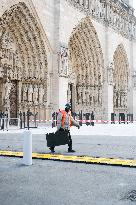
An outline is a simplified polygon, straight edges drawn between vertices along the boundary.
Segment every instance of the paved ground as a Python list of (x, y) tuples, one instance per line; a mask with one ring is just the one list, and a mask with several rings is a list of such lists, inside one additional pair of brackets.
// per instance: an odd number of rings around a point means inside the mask
[(97, 205), (126, 205), (135, 204), (136, 202), (127, 199), (128, 193), (132, 190), (136, 190), (136, 169), (132, 168), (117, 167), (96, 165), (76, 164), (71, 163), (39, 160), (33, 160), (33, 166), (22, 166), (22, 159), (18, 158), (6, 158), (0, 157), (0, 204), (3, 205), (70, 205), (90, 205), (88, 204)]
[[(33, 159), (33, 166), (24, 166), (22, 163), (22, 159), (16, 158), (0, 157), (0, 205), (70, 205), (132, 205), (136, 203), (136, 168), (119, 167), (99, 165), (70, 163)], [(104, 157), (125, 158), (123, 159), (130, 158), (136, 159), (136, 140), (135, 136), (111, 136), (105, 135), (101, 136), (95, 135), (73, 135), (73, 146), (76, 151), (76, 155), (83, 155)], [(0, 133), (0, 150), (7, 150), (22, 151), (23, 143), (20, 133)], [(33, 134), (33, 151), (41, 153), (50, 153), (46, 145), (45, 134)], [(67, 146), (56, 147), (56, 153), (68, 155), (67, 150)], [(132, 190), (134, 194), (129, 197), (128, 195)]]
[[(83, 136), (72, 135), (73, 143), (73, 147), (76, 151), (76, 155), (81, 156), (79, 155), (84, 155), (98, 157), (120, 158), (131, 159), (136, 159), (136, 137), (134, 136), (107, 136), (109, 135), (103, 136), (95, 136), (97, 135), (91, 136), (87, 135)], [(23, 141), (20, 133), (0, 133), (0, 150), (4, 150), (21, 151), (23, 150)], [(49, 150), (46, 145), (46, 136), (43, 134), (33, 134), (33, 152), (45, 153), (49, 153)], [(61, 154), (68, 154), (67, 151), (67, 145), (64, 146), (56, 147), (56, 153)]]

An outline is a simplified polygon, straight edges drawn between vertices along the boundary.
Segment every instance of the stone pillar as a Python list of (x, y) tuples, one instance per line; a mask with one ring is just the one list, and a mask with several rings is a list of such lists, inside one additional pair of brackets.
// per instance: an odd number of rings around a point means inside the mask
[(104, 78), (103, 85), (102, 93), (103, 93), (102, 103), (103, 107), (103, 115), (102, 113), (103, 117), (101, 117), (105, 120), (110, 120), (110, 113), (112, 109), (111, 100), (113, 93), (112, 95), (113, 91), (112, 86), (109, 79), (109, 64), (110, 66), (109, 62), (111, 61), (111, 58), (109, 54), (110, 54), (110, 49), (109, 51), (110, 46), (109, 41), (110, 43), (109, 36), (109, 25), (108, 20), (109, 8), (106, 4), (106, 16), (105, 23), (106, 21), (105, 28), (105, 45), (104, 50), (105, 68)]
[(67, 102), (67, 98), (68, 84), (68, 46), (66, 45), (60, 45), (59, 58), (59, 108), (64, 108), (64, 106)]
[(60, 0), (56, 0), (55, 2), (54, 0), (54, 28), (53, 45), (53, 54), (52, 61), (53, 59), (52, 69), (53, 73), (52, 78), (52, 103), (53, 111), (58, 111), (59, 107), (59, 76), (58, 72), (59, 68), (59, 55), (58, 55), (60, 47), (59, 43), (60, 39), (59, 40), (60, 36)]
[(108, 85), (108, 120), (111, 120), (111, 113), (113, 113), (113, 85)]
[(73, 83), (72, 85), (72, 111), (75, 112), (76, 108), (76, 87)]
[(59, 107), (59, 81), (58, 66), (58, 54), (54, 54), (53, 57), (53, 67), (54, 71), (53, 69), (53, 74), (51, 74), (52, 80), (51, 78), (52, 82), (52, 94), (51, 99), (52, 103), (53, 111), (56, 111), (54, 112), (58, 111)]
[(133, 78), (133, 110), (134, 120), (136, 120), (136, 71), (134, 71)]
[(46, 108), (50, 107), (51, 108), (53, 104), (53, 96), (52, 91), (53, 87), (52, 89), (53, 83), (53, 55), (52, 53), (48, 53), (47, 55), (48, 63), (48, 67), (47, 82), (47, 97), (46, 95), (47, 99), (46, 98), (47, 104), (46, 102), (47, 106)]
[(113, 64), (112, 61), (108, 67), (107, 71), (108, 77), (108, 119), (109, 121), (111, 117), (111, 113), (113, 112), (113, 84), (114, 86), (113, 81)]
[(8, 78), (4, 85), (4, 94), (5, 92), (4, 99), (4, 111), (7, 111), (8, 113), (9, 118), (10, 116), (10, 93), (12, 85), (12, 84), (9, 80)]
[(114, 98), (113, 93), (114, 88), (113, 90), (114, 85), (113, 78), (113, 62), (109, 63), (109, 64), (105, 70), (106, 70), (107, 76), (107, 77), (103, 86), (103, 104), (104, 102), (103, 107), (103, 118), (106, 120), (111, 120), (111, 114), (113, 111), (113, 96)]

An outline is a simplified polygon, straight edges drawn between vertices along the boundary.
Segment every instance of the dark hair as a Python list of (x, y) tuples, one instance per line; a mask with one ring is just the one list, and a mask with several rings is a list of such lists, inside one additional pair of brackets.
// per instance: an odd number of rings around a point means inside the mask
[(68, 102), (65, 106), (65, 108), (69, 108), (70, 109), (71, 108), (71, 104), (69, 103)]
[(71, 111), (70, 110), (70, 107), (66, 107), (65, 110), (67, 112)]

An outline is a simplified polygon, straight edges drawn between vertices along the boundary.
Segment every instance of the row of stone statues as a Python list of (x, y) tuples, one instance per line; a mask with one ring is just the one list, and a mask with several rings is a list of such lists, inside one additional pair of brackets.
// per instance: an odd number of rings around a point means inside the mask
[(35, 85), (29, 84), (23, 84), (22, 89), (22, 102), (34, 102), (35, 105), (39, 104), (43, 104), (45, 100), (45, 92), (44, 85), (40, 84), (40, 85), (33, 84)]
[(21, 62), (19, 58), (19, 55), (17, 51), (13, 52), (13, 50), (8, 48), (3, 48), (1, 49), (0, 62), (0, 66), (3, 71), (6, 72), (7, 77), (13, 80), (21, 80), (22, 78), (25, 79), (45, 79), (45, 73), (43, 63), (39, 63), (39, 65), (33, 65), (33, 63), (31, 62), (29, 62), (28, 69), (23, 69), (23, 64), (22, 66)]
[(119, 92), (114, 92), (113, 103), (114, 101), (114, 107), (117, 108), (127, 108), (127, 95), (124, 91), (124, 93), (117, 91)]
[[(42, 104), (46, 101), (45, 96), (46, 92), (45, 91), (44, 85), (40, 84), (40, 85), (33, 84), (35, 85), (29, 84), (23, 84), (22, 86), (21, 93), (18, 94), (22, 96), (22, 100), (20, 101), (25, 102), (34, 102), (34, 104)], [(7, 82), (4, 84), (5, 90), (4, 100), (5, 104), (9, 104), (11, 88), (12, 88), (12, 84), (8, 79)]]
[[(1, 74), (2, 76), (4, 72), (7, 76), (7, 77), (13, 80), (30, 79), (36, 79), (41, 80), (46, 78), (46, 72), (47, 72), (45, 63), (44, 61), (40, 61), (36, 62), (35, 59), (29, 56), (27, 56), (27, 66), (25, 65), (24, 60), (24, 56), (22, 56), (22, 55), (16, 44), (14, 40), (9, 32), (5, 32), (2, 37), (1, 39), (0, 50), (0, 64)], [(62, 63), (65, 64), (65, 62)]]
[(94, 104), (101, 105), (102, 101), (102, 91), (101, 87), (96, 89), (97, 88), (91, 88), (83, 87), (79, 86), (79, 88), (78, 86), (76, 90), (77, 96), (76, 95), (77, 103), (83, 105), (83, 104), (90, 105)]
[[(121, 34), (126, 36), (128, 37), (132, 37), (136, 38), (136, 30), (135, 19), (133, 15), (133, 10), (131, 7), (127, 7), (125, 10), (125, 6), (120, 6), (123, 5), (123, 1), (121, 5), (120, 5), (111, 1), (91, 0), (66, 0), (75, 7), (79, 8), (81, 11), (81, 9), (88, 14), (88, 13), (97, 19), (99, 19), (105, 23), (105, 22), (107, 23), (108, 21), (109, 26), (110, 26), (116, 30), (118, 30)], [(129, 17), (131, 19), (131, 23), (129, 19)], [(127, 16), (126, 14), (127, 12)]]

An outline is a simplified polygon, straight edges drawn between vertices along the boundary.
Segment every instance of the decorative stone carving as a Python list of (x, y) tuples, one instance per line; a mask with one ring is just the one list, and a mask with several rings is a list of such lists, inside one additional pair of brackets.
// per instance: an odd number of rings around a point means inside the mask
[[(77, 99), (78, 109), (82, 110), (82, 105), (85, 113), (86, 112), (90, 109), (95, 110), (93, 109), (97, 108), (101, 109), (102, 103), (102, 85), (104, 73), (104, 69), (103, 56), (99, 40), (96, 32), (90, 20), (90, 18), (86, 17), (86, 19), (81, 22), (74, 30), (73, 34), (70, 39), (69, 46), (69, 59), (70, 65), (72, 69), (71, 73), (75, 73), (76, 75), (75, 79), (77, 95)], [(71, 82), (71, 75), (69, 75), (70, 80)], [(99, 86), (99, 90), (98, 92), (98, 88)]]
[(34, 85), (33, 101), (36, 106), (38, 103), (38, 89), (37, 85)]
[(42, 104), (43, 104), (44, 94), (44, 89), (42, 84), (40, 84), (39, 89), (39, 103)]
[(42, 61), (40, 64), (40, 78), (41, 80), (44, 79), (45, 73)]
[(90, 105), (90, 91), (88, 87), (86, 90), (86, 101), (87, 105)]
[(112, 61), (109, 65), (107, 70), (108, 74), (108, 83), (109, 85), (113, 85), (113, 63)]
[(19, 104), (21, 104), (22, 99), (23, 101), (22, 96), (22, 82), (19, 82), (18, 85), (18, 97), (17, 95)]
[(12, 84), (9, 80), (8, 78), (7, 81), (4, 85), (5, 92), (4, 101), (4, 106), (9, 109), (10, 107), (10, 99), (9, 96), (10, 98), (10, 93), (12, 85)]
[(32, 102), (33, 100), (32, 96), (33, 98), (33, 86), (30, 84), (28, 88), (28, 102)]
[(83, 94), (82, 91), (83, 93), (82, 88), (80, 85), (78, 88), (77, 86), (77, 101), (81, 106), (82, 104), (83, 99), (81, 98), (83, 98)]
[(67, 100), (69, 103), (71, 99), (71, 84), (69, 84), (68, 87)]
[(136, 91), (136, 71), (134, 71), (132, 76), (133, 80), (133, 87)]
[(107, 25), (111, 27), (117, 32), (129, 39), (131, 40), (133, 39), (131, 38), (136, 39), (136, 21), (134, 15), (134, 9), (128, 6), (122, 1), (114, 1), (90, 0), (82, 1), (76, 0), (78, 1), (72, 0), (66, 0), (69, 4), (83, 12), (87, 15), (89, 15), (96, 19), (97, 21), (101, 22), (105, 25)]
[(61, 46), (60, 49), (60, 68), (59, 72), (61, 76), (67, 76), (68, 74), (68, 48)]
[(127, 55), (124, 48), (122, 44), (120, 44), (117, 48), (114, 54), (114, 70), (113, 74), (114, 88), (113, 90), (114, 94), (113, 93), (114, 99), (113, 98), (114, 105), (114, 109), (119, 110), (121, 108), (122, 110), (127, 111), (127, 102), (128, 84), (128, 79), (129, 75), (128, 68), (128, 62)]
[(23, 94), (23, 100), (24, 102), (28, 100), (28, 88), (26, 84), (24, 84), (22, 88), (23, 88), (23, 92), (22, 90)]
[[(43, 81), (46, 89), (47, 87), (47, 57), (46, 53), (45, 42), (43, 42), (43, 36), (39, 25), (35, 18), (28, 8), (24, 2), (19, 2), (11, 7), (9, 10), (5, 11), (0, 20), (0, 77), (6, 79), (8, 78), (12, 81), (17, 82), (17, 94), (20, 96), (17, 96), (17, 101), (19, 104), (17, 109), (22, 110), (27, 109), (30, 105), (34, 107), (38, 102), (38, 89), (37, 85), (40, 85)], [(47, 97), (47, 93), (45, 90), (44, 94), (45, 100)], [(33, 85), (35, 86), (33, 91)], [(32, 103), (34, 99), (34, 104)]]
[(83, 96), (82, 100), (83, 104), (86, 104), (86, 87), (83, 87), (82, 90), (82, 96)]

